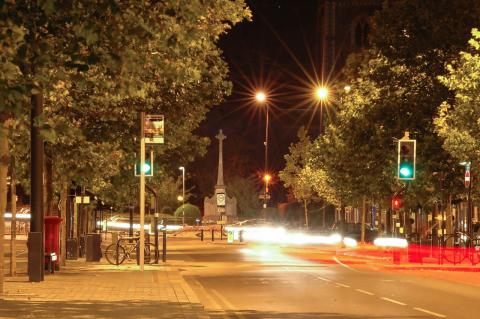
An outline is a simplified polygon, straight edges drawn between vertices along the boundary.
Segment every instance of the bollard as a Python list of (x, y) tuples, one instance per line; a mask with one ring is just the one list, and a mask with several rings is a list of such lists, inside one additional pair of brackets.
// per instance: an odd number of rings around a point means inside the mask
[(220, 240), (223, 240), (223, 225), (220, 225)]
[(155, 213), (154, 216), (154, 237), (155, 255), (155, 264), (158, 264), (159, 258), (159, 253), (158, 244), (159, 246), (158, 237), (158, 213)]
[(163, 231), (163, 242), (162, 249), (163, 247), (162, 256), (162, 261), (165, 262), (166, 262), (166, 245), (167, 243), (166, 238), (167, 240), (166, 226)]
[(401, 258), (400, 250), (396, 249), (394, 249), (393, 252), (393, 263), (396, 264), (400, 264)]
[(200, 237), (201, 241), (204, 241), (204, 231), (205, 230), (201, 229), (201, 236)]
[(240, 230), (239, 233), (239, 242), (243, 242), (243, 230)]
[(214, 239), (214, 229), (212, 229), (211, 234), (211, 240), (213, 243)]

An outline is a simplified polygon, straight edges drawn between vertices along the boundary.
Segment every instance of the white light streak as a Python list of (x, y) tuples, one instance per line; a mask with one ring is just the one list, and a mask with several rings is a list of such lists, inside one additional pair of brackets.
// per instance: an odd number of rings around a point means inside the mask
[(376, 238), (374, 241), (374, 245), (380, 247), (393, 247), (404, 248), (408, 247), (408, 243), (406, 239), (400, 238)]

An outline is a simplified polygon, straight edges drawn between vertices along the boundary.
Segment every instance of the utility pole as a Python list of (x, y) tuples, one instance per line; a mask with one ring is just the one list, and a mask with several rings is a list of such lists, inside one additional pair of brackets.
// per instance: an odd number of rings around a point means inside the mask
[(154, 226), (154, 235), (155, 255), (155, 263), (158, 263), (159, 256), (158, 251), (158, 216), (159, 218), (158, 209), (158, 197), (156, 192), (154, 189), (147, 185), (144, 186), (153, 194), (155, 201), (154, 218), (153, 222)]
[(11, 220), (11, 232), (10, 251), (11, 255), (10, 256), (10, 276), (16, 276), (16, 223), (17, 225), (16, 219), (16, 215), (17, 207), (16, 203), (17, 199), (16, 192), (16, 184), (15, 159), (13, 155), (11, 157), (11, 181), (10, 179), (11, 187), (11, 211), (12, 215)]
[(144, 260), (145, 238), (145, 232), (144, 228), (145, 220), (145, 173), (144, 169), (145, 161), (145, 136), (144, 132), (145, 124), (145, 112), (142, 111), (140, 114), (140, 119), (141, 123), (140, 128), (140, 198), (139, 202), (140, 216), (140, 245), (139, 257), (140, 271), (144, 272)]
[(30, 231), (28, 239), (28, 269), (29, 281), (34, 282), (39, 282), (44, 280), (44, 223), (43, 200), (43, 178), (44, 156), (44, 143), (40, 133), (40, 129), (35, 124), (35, 119), (43, 114), (43, 97), (42, 92), (31, 96), (31, 175), (31, 214)]

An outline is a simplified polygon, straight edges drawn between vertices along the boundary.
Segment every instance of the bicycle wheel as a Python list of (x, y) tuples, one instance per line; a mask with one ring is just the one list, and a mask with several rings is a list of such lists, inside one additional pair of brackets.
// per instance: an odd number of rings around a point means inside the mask
[(147, 264), (155, 263), (156, 260), (155, 255), (155, 245), (151, 243), (145, 245), (144, 254), (144, 263)]
[[(111, 244), (106, 248), (105, 252), (105, 256), (107, 260), (110, 264), (117, 265), (122, 264), (125, 259), (126, 254), (125, 251), (124, 247), (120, 246), (116, 244)], [(117, 256), (117, 251), (118, 253), (118, 259)]]
[(476, 240), (472, 240), (472, 244), (470, 248), (470, 255), (471, 263), (474, 265), (480, 263), (480, 239), (474, 239)]
[(449, 262), (455, 264), (461, 263), (468, 255), (467, 242), (463, 239), (461, 234), (454, 234), (449, 236), (445, 240), (443, 244), (443, 257)]

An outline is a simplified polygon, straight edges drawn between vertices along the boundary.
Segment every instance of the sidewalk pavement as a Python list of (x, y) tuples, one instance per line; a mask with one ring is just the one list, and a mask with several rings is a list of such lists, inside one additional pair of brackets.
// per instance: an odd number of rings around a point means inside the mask
[(184, 280), (177, 268), (167, 264), (151, 265), (145, 265), (145, 272), (140, 272), (135, 264), (116, 266), (103, 262), (95, 263), (87, 263), (83, 260), (67, 261), (67, 266), (54, 274), (46, 274), (43, 282), (31, 284), (26, 276), (6, 277), (5, 290), (3, 301), (0, 295), (0, 318), (140, 318), (193, 318), (206, 319), (210, 318), (193, 291)]

